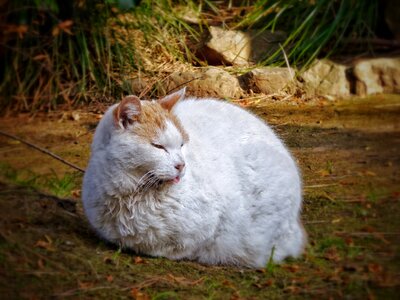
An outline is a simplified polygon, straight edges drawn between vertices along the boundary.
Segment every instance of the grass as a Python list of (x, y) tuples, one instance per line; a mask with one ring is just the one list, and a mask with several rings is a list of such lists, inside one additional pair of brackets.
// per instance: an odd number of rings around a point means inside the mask
[[(5, 2), (2, 7), (5, 23), (2, 58), (5, 63), (0, 72), (0, 109), (10, 107), (20, 111), (53, 110), (61, 103), (71, 106), (92, 101), (113, 102), (124, 94), (133, 92), (131, 81), (136, 78), (146, 78), (150, 81), (148, 89), (143, 91), (148, 97), (165, 93), (160, 82), (176, 69), (189, 68), (193, 65), (205, 65), (195, 54), (197, 46), (211, 24), (244, 30), (255, 29), (261, 32), (265, 30), (284, 30), (288, 35), (283, 45), (291, 66), (304, 66), (310, 64), (316, 57), (333, 55), (346, 47), (348, 41), (373, 36), (377, 21), (378, 1), (340, 1), (318, 0), (314, 1), (276, 0), (243, 1), (236, 7), (232, 1), (215, 2), (211, 1), (158, 1), (142, 0), (139, 5), (134, 1), (95, 0), (62, 2), (54, 0), (38, 1), (19, 0)], [(283, 51), (279, 50), (262, 61), (263, 65), (285, 65)], [(199, 18), (199, 23), (195, 25), (189, 23), (184, 17), (189, 10)]]
[[(334, 115), (335, 107), (313, 107), (312, 114), (304, 107), (284, 106), (290, 113), (285, 114), (273, 105), (252, 110), (260, 116), (266, 116), (270, 122), (276, 118), (275, 128), (289, 146), (301, 167), (305, 190), (302, 217), (309, 241), (305, 254), (300, 259), (289, 259), (280, 264), (270, 264), (258, 271), (225, 266), (206, 266), (192, 262), (142, 256), (106, 243), (92, 231), (83, 213), (81, 201), (74, 201), (76, 210), (66, 210), (55, 198), (36, 191), (38, 189), (52, 195), (48, 187), (49, 177), (59, 183), (54, 186), (69, 187), (63, 172), (46, 172), (42, 168), (33, 173), (25, 170), (37, 165), (39, 160), (30, 150), (2, 139), (2, 160), (12, 162), (14, 154), (24, 160), (20, 170), (3, 164), (0, 169), (0, 294), (7, 299), (65, 297), (87, 299), (164, 299), (312, 299), (316, 298), (393, 299), (398, 295), (399, 281), (399, 249), (400, 207), (398, 167), (399, 131), (388, 125), (397, 122), (398, 106), (393, 106), (394, 112), (390, 113), (357, 111), (354, 106), (348, 108), (349, 114)], [(58, 122), (58, 117), (51, 123), (42, 122), (49, 117), (45, 115), (28, 123), (16, 118), (7, 125), (25, 136), (31, 134), (32, 127), (43, 133), (48, 147), (57, 144), (61, 149), (72, 143), (64, 137), (81, 130), (90, 130), (90, 120)], [(358, 113), (371, 127), (365, 129), (363, 120), (355, 127), (354, 122)], [(77, 179), (72, 188), (65, 188), (65, 193), (71, 193), (81, 185), (77, 174)], [(332, 128), (327, 128), (315, 121), (322, 120), (332, 119)], [(77, 140), (89, 148), (90, 137), (86, 135)], [(58, 162), (49, 162), (46, 168), (60, 170)], [(77, 152), (69, 151), (65, 154), (68, 160), (74, 159)], [(381, 108), (383, 100), (377, 96), (376, 102)], [(81, 156), (80, 166), (88, 158)], [(332, 166), (331, 172), (320, 172)], [(365, 145), (371, 148), (366, 152)]]
[[(329, 56), (340, 51), (339, 47), (345, 47), (349, 39), (354, 39), (372, 36), (378, 19), (378, 1), (339, 1), (319, 0), (313, 1), (279, 0), (274, 1), (264, 0), (256, 1), (255, 9), (250, 11), (236, 26), (240, 28), (247, 27), (256, 28), (261, 31), (266, 30), (283, 30), (289, 34), (282, 46), (287, 50), (287, 55), (291, 65), (300, 66), (298, 65), (307, 66), (318, 56)], [(285, 65), (281, 51), (278, 51), (265, 59), (262, 64), (272, 64)]]
[(38, 174), (32, 171), (24, 169), (25, 170), (19, 170), (15, 169), (8, 164), (0, 162), (0, 178), (10, 183), (36, 190), (42, 191), (60, 198), (71, 197), (73, 192), (80, 184), (81, 174), (75, 173), (65, 173), (61, 175), (57, 174), (52, 168), (48, 174)]

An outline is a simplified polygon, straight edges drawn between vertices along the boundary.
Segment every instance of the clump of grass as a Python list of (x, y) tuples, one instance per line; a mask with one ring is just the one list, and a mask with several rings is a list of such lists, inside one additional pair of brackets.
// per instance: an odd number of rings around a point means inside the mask
[[(318, 56), (329, 56), (344, 48), (348, 41), (373, 35), (380, 1), (358, 1), (346, 0), (340, 1), (318, 0), (311, 1), (287, 0), (270, 0), (242, 1), (239, 5), (232, 1), (150, 1), (87, 0), (73, 1), (47, 0), (40, 1), (19, 0), (4, 2), (0, 8), (4, 11), (3, 36), (0, 40), (4, 47), (0, 54), (0, 58), (5, 62), (0, 70), (0, 109), (11, 106), (18, 110), (52, 110), (60, 103), (71, 105), (92, 101), (113, 102), (124, 94), (134, 92), (130, 81), (138, 77), (151, 78), (148, 96), (157, 93), (161, 81), (174, 71), (181, 70), (187, 65), (198, 64), (193, 43), (200, 43), (202, 34), (210, 24), (218, 23), (233, 28), (277, 31), (285, 31), (288, 35), (282, 46), (287, 54), (290, 65), (305, 66)], [(261, 62), (265, 65), (285, 65), (285, 59), (281, 49)], [(191, 24), (182, 12), (189, 7), (198, 16), (199, 24)]]
[(111, 37), (112, 33), (107, 26), (107, 19), (111, 12), (108, 5), (99, 1), (71, 1), (63, 2), (54, 0), (38, 1), (7, 1), (5, 9), (7, 29), (4, 39), (7, 47), (4, 56), (6, 63), (2, 74), (2, 83), (0, 87), (2, 98), (2, 106), (11, 104), (20, 110), (52, 109), (60, 102), (71, 104), (76, 100), (87, 99), (88, 95), (96, 85), (105, 96), (114, 91), (110, 69), (117, 60), (122, 58), (110, 52), (118, 53), (119, 44), (112, 43)]
[(67, 197), (71, 196), (73, 190), (77, 188), (81, 184), (79, 183), (80, 179), (79, 174), (75, 173), (67, 173), (60, 175), (53, 170), (50, 173), (41, 175), (29, 170), (17, 170), (5, 163), (0, 163), (0, 179), (10, 182), (19, 186), (22, 186), (36, 190), (43, 191), (58, 197)]
[[(170, 1), (141, 1), (139, 6), (135, 5), (136, 1), (131, 1), (129, 6), (122, 5), (130, 1), (104, 0), (60, 1), (56, 0), (36, 1), (21, 0), (7, 2), (2, 7), (5, 12), (6, 31), (2, 42), (6, 46), (1, 58), (6, 62), (0, 73), (0, 108), (11, 106), (18, 110), (52, 110), (60, 103), (65, 103), (71, 106), (78, 102), (100, 101), (110, 102), (110, 99), (119, 99), (123, 93), (130, 93), (129, 80), (141, 74), (149, 76), (157, 75), (161, 65), (178, 60), (189, 60), (192, 55), (186, 44), (186, 33), (197, 37), (197, 32), (178, 16)], [(173, 5), (182, 5), (185, 1), (177, 1)]]
[[(318, 56), (328, 56), (338, 52), (350, 42), (359, 38), (372, 37), (377, 22), (379, 1), (353, 1), (349, 0), (339, 1), (319, 0), (309, 1), (287, 0), (258, 0), (254, 5), (254, 9), (248, 12), (244, 18), (235, 25), (240, 28), (256, 28), (261, 31), (266, 30), (274, 31), (279, 30), (285, 31), (288, 35), (282, 46), (287, 50), (287, 55), (291, 64), (296, 65), (308, 65)], [(280, 50), (264, 60), (262, 64), (275, 64), (284, 65), (284, 58)]]

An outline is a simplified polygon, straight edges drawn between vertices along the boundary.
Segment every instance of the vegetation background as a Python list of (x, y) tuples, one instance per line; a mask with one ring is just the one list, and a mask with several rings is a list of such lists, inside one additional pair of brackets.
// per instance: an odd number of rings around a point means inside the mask
[[(0, 108), (11, 107), (18, 110), (54, 110), (58, 103), (73, 105), (94, 101), (109, 102), (131, 92), (130, 80), (141, 74), (154, 78), (154, 82), (161, 81), (175, 69), (208, 64), (196, 56), (196, 50), (210, 25), (219, 25), (229, 29), (283, 31), (289, 34), (282, 45), (285, 49), (291, 66), (305, 66), (317, 57), (337, 56), (345, 54), (363, 54), (374, 51), (373, 38), (389, 35), (383, 20), (383, 1), (325, 0), (300, 0), (209, 1), (133, 0), (80, 0), (70, 1), (48, 0), (21, 0), (11, 1), (3, 0), (0, 4), (2, 13), (0, 21), (2, 30), (0, 58), (3, 63), (0, 70)], [(262, 60), (261, 65), (285, 65), (285, 60), (280, 50)], [(145, 96), (156, 94), (157, 84), (144, 91)]]
[[(302, 258), (288, 260), (278, 265), (271, 262), (259, 270), (241, 269), (229, 266), (205, 266), (192, 262), (145, 257), (105, 243), (94, 234), (86, 221), (80, 200), (82, 174), (14, 140), (0, 136), (0, 294), (2, 299), (78, 298), (83, 299), (253, 299), (396, 299), (400, 286), (400, 204), (400, 162), (399, 95), (378, 95), (367, 99), (310, 103), (262, 103), (245, 107), (270, 123), (285, 142), (299, 163), (304, 181), (304, 199), (302, 217), (310, 241)], [(80, 166), (87, 162), (92, 135), (105, 107), (132, 92), (132, 79), (143, 76), (152, 80), (143, 89), (141, 97), (151, 98), (164, 93), (162, 83), (175, 70), (189, 70), (208, 65), (197, 51), (210, 26), (220, 26), (228, 29), (286, 31), (287, 37), (283, 44), (290, 65), (303, 69), (316, 58), (330, 57), (336, 59), (363, 57), (386, 51), (381, 40), (394, 38), (385, 21), (384, 4), (397, 1), (318, 0), (190, 1), (110, 0), (0, 0), (0, 131), (14, 134), (39, 145)], [(263, 59), (259, 65), (286, 65), (281, 50)], [(231, 67), (232, 72), (245, 72), (239, 68)]]

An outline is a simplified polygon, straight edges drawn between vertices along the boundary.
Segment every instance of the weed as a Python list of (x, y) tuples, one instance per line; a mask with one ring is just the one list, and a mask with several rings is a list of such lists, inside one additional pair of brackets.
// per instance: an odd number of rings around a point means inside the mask
[(168, 291), (164, 292), (158, 293), (152, 296), (152, 300), (165, 300), (180, 299), (177, 293), (172, 291)]
[(121, 255), (122, 250), (120, 247), (118, 250), (113, 253), (112, 258), (113, 261), (118, 260)]
[(326, 165), (326, 169), (329, 174), (333, 174), (334, 170), (333, 162), (331, 161), (327, 161)]
[(62, 175), (58, 175), (53, 169), (50, 174), (39, 175), (29, 170), (17, 170), (8, 165), (4, 163), (0, 163), (0, 177), (7, 181), (17, 185), (26, 187), (47, 192), (58, 197), (67, 197), (71, 195), (72, 190), (78, 186), (79, 176), (81, 174), (73, 173), (66, 173)]
[(344, 250), (346, 247), (345, 241), (342, 238), (338, 237), (328, 237), (319, 241), (317, 247), (316, 247), (318, 251), (322, 252), (332, 247), (336, 247), (339, 250)]
[(271, 254), (268, 261), (266, 266), (266, 270), (269, 274), (273, 275), (276, 268), (276, 265), (273, 260), (274, 255), (275, 251), (275, 246), (273, 246), (271, 250)]
[(44, 186), (49, 190), (51, 194), (53, 194), (59, 197), (65, 197), (70, 195), (72, 190), (76, 187), (76, 178), (77, 178), (76, 174), (67, 173), (60, 176), (53, 170), (52, 169), (52, 173), (45, 179)]

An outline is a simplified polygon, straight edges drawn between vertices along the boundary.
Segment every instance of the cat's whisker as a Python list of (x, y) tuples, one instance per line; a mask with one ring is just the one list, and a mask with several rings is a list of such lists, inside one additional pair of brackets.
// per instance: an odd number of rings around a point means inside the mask
[(145, 192), (153, 187), (156, 183), (160, 181), (160, 179), (156, 176), (155, 175), (154, 171), (151, 170), (146, 173), (139, 179), (135, 192), (136, 194)]
[(137, 188), (141, 186), (143, 182), (145, 182), (147, 179), (147, 177), (151, 176), (153, 171), (151, 170), (147, 172), (137, 181)]
[(148, 181), (143, 185), (141, 191), (144, 192), (145, 192), (150, 189), (157, 183), (161, 180), (160, 179), (154, 176), (150, 177)]

